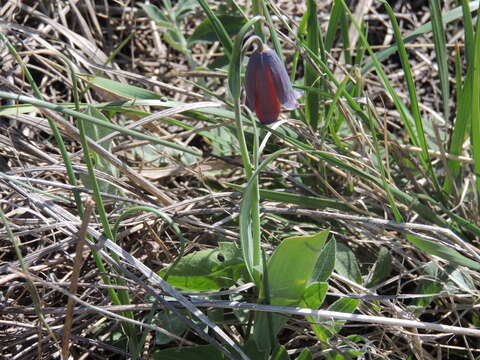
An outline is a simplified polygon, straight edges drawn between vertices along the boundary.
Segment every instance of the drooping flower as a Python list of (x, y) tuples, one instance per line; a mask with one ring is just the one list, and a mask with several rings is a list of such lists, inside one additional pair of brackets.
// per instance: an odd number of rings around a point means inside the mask
[(301, 96), (301, 92), (294, 90), (284, 65), (275, 52), (270, 48), (263, 44), (254, 51), (249, 60), (245, 77), (246, 97), (246, 103), (250, 110), (255, 112), (261, 123), (266, 124), (270, 124), (278, 120), (280, 112), (281, 106), (288, 110), (292, 110), (298, 107), (297, 99)]

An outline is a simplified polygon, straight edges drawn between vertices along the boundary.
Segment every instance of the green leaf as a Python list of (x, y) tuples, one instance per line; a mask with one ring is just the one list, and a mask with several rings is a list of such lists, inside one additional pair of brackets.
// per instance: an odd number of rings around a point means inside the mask
[(470, 135), (472, 156), (474, 160), (474, 168), (475, 172), (477, 197), (480, 195), (480, 176), (477, 175), (480, 174), (480, 106), (479, 102), (480, 96), (480, 41), (480, 17), (477, 17), (477, 23), (475, 37), (475, 48), (473, 58), (473, 62), (468, 71), (472, 77), (472, 88), (468, 95), (472, 99), (470, 108), (471, 116), (471, 130)]
[(203, 0), (198, 0), (198, 2), (208, 17), (213, 28), (216, 33), (218, 38), (222, 44), (227, 57), (231, 58), (233, 50), (233, 45), (227, 31), (221, 22), (216, 15), (211, 9), (207, 1)]
[[(188, 329), (188, 325), (175, 314), (170, 311), (161, 311), (156, 317), (156, 323), (157, 325), (175, 335), (180, 336)], [(155, 344), (160, 345), (169, 344), (172, 340), (172, 338), (165, 334), (158, 332), (155, 335)]]
[(96, 87), (116, 95), (122, 97), (133, 100), (138, 100), (143, 99), (147, 100), (152, 99), (161, 99), (164, 97), (159, 94), (153, 92), (142, 88), (126, 84), (121, 83), (116, 81), (101, 77), (97, 76), (86, 75), (80, 77), (92, 85)]
[(303, 298), (300, 304), (301, 307), (307, 307), (313, 309), (318, 309), (323, 303), (327, 293), (328, 289), (328, 283), (324, 282), (316, 282), (311, 284), (306, 288), (304, 293)]
[(387, 248), (383, 247), (379, 251), (377, 259), (373, 267), (373, 272), (367, 287), (370, 287), (376, 285), (385, 279), (390, 275), (392, 268), (392, 260), (390, 252)]
[(272, 305), (289, 305), (294, 306), (300, 301), (308, 284), (312, 279), (316, 263), (330, 231), (328, 229), (315, 234), (306, 236), (292, 237), (284, 239), (274, 252), (267, 265), (270, 297)]
[(471, 275), (467, 272), (463, 271), (455, 266), (450, 265), (445, 267), (444, 271), (445, 275), (442, 280), (446, 281), (446, 283), (443, 290), (452, 293), (460, 293), (476, 291), (475, 283)]
[[(318, 15), (316, 0), (307, 0), (307, 11), (305, 15), (307, 18), (307, 31), (306, 35), (307, 39), (307, 46), (312, 52), (316, 54), (320, 53), (322, 60), (325, 60), (323, 50), (320, 45), (320, 35), (318, 21), (317, 17)], [(306, 107), (305, 111), (308, 124), (312, 127), (314, 131), (317, 129), (319, 117), (319, 108), (320, 97), (318, 93), (314, 91), (307, 91), (306, 98)], [(314, 66), (306, 58), (304, 62), (305, 72), (305, 86), (309, 88), (314, 88), (319, 89), (322, 82), (320, 75)]]
[(312, 354), (310, 350), (306, 348), (302, 350), (302, 351), (296, 360), (313, 360)]
[(153, 351), (152, 356), (154, 360), (217, 360), (225, 360), (224, 356), (217, 349), (211, 345), (200, 345), (198, 346), (188, 347), (174, 348), (163, 350), (157, 350)]
[(450, 94), (448, 63), (448, 57), (445, 36), (445, 29), (443, 25), (439, 0), (429, 0), (430, 11), (432, 18), (432, 29), (435, 47), (436, 61), (439, 71), (442, 98), (444, 119), (448, 121), (450, 112), (449, 104)]
[(188, 54), (188, 50), (186, 42), (182, 35), (180, 34), (175, 30), (168, 30), (167, 28), (167, 30), (163, 32), (163, 37), (166, 42), (174, 49), (180, 52), (185, 55)]
[(174, 27), (171, 23), (171, 20), (164, 14), (161, 11), (158, 7), (152, 4), (148, 3), (142, 5), (142, 8), (149, 18), (151, 19), (161, 26), (171, 29), (174, 29)]
[[(426, 266), (424, 268), (424, 274), (432, 279), (422, 279), (419, 284), (415, 292), (417, 294), (434, 294), (438, 293), (442, 290), (442, 286), (438, 278), (439, 267), (435, 263), (431, 262)], [(428, 297), (423, 297), (415, 299), (414, 305), (421, 308), (418, 312), (419, 314), (423, 313), (423, 309), (429, 305), (433, 298), (432, 295)]]
[(269, 352), (264, 351), (260, 350), (256, 343), (255, 339), (253, 337), (249, 337), (248, 340), (242, 349), (249, 358), (253, 360), (265, 360), (269, 359)]
[[(321, 197), (308, 196), (304, 195), (281, 191), (263, 189), (259, 189), (260, 199), (271, 200), (279, 202), (300, 205), (304, 208), (317, 209), (321, 209), (330, 208), (345, 211), (352, 211), (352, 209), (345, 204), (341, 203), (337, 200)], [(236, 184), (229, 183), (225, 184), (237, 190), (243, 191), (243, 187)]]
[[(293, 237), (284, 239), (274, 252), (267, 265), (267, 270), (270, 304), (282, 306), (298, 306), (304, 298), (305, 291), (312, 278), (316, 262), (323, 246), (329, 234), (329, 230), (325, 230), (313, 235)], [(259, 313), (256, 318), (253, 333), (254, 338), (259, 349), (267, 351), (275, 346), (271, 342), (284, 325), (287, 319), (286, 316), (275, 314)], [(307, 300), (314, 304), (321, 300), (322, 290), (325, 285), (312, 285), (307, 294)], [(264, 297), (264, 289), (261, 290), (260, 298)], [(317, 300), (313, 300), (315, 296), (319, 296)]]
[[(95, 153), (91, 153), (94, 160), (94, 165), (95, 169), (99, 170), (116, 178), (119, 177), (120, 171), (109, 162)], [(91, 124), (85, 127), (86, 135), (93, 140), (97, 141), (115, 131), (110, 128), (104, 127), (98, 124)], [(86, 114), (108, 123), (110, 123), (109, 119), (101, 112), (92, 106), (87, 105)], [(100, 191), (107, 193), (117, 195), (118, 188), (98, 178)], [(106, 150), (110, 152), (111, 150), (113, 140), (109, 140), (100, 144)], [(82, 176), (82, 181), (88, 189), (92, 189), (92, 185), (88, 176)]]
[[(332, 321), (333, 325), (331, 326), (329, 325), (311, 324), (312, 329), (315, 333), (319, 340), (323, 342), (327, 342), (332, 336), (340, 331), (343, 326), (345, 322), (344, 320)], [(353, 313), (361, 301), (358, 299), (341, 298), (332, 304), (327, 310), (331, 311), (349, 313)], [(318, 322), (322, 321), (322, 318), (308, 316), (307, 319), (312, 322)]]
[(275, 350), (270, 359), (271, 360), (289, 360), (290, 358), (287, 352), (285, 347), (283, 345), (279, 345)]
[(362, 279), (359, 266), (355, 255), (351, 249), (345, 245), (341, 243), (337, 243), (336, 250), (336, 254), (335, 271), (341, 275), (359, 284), (362, 284)]
[(414, 245), (414, 246), (428, 253), (429, 254), (434, 255), (451, 262), (455, 264), (462, 265), (470, 268), (474, 270), (480, 271), (480, 263), (466, 257), (460, 253), (456, 250), (440, 243), (434, 241), (423, 239), (411, 235), (406, 238)]
[[(209, 18), (207, 18), (198, 25), (195, 29), (193, 33), (188, 40), (189, 43), (200, 42), (213, 42), (219, 40), (219, 38)], [(244, 17), (239, 16), (225, 15), (216, 16), (220, 21), (224, 27), (228, 35), (231, 37), (237, 34), (246, 21)]]
[[(234, 243), (219, 243), (219, 249), (211, 249), (198, 251), (187, 255), (182, 258), (168, 274), (168, 282), (174, 286), (183, 289), (193, 291), (202, 291), (215, 290), (234, 285), (238, 279), (244, 275), (245, 268), (240, 250)], [(161, 276), (165, 275), (167, 268), (160, 272)]]
[(334, 238), (326, 244), (321, 253), (318, 259), (315, 267), (314, 274), (312, 278), (316, 281), (322, 282), (328, 280), (335, 267), (336, 251), (336, 242)]
[[(404, 37), (404, 44), (412, 42), (416, 39), (424, 34), (428, 33), (432, 31), (432, 24), (433, 23), (429, 22), (419, 27), (408, 35)], [(442, 22), (444, 26), (456, 20), (463, 18), (462, 7), (457, 7), (453, 9), (446, 12), (442, 17)], [(398, 50), (397, 44), (394, 45), (375, 54), (378, 61), (381, 61), (386, 59)], [(371, 70), (374, 66), (374, 62), (371, 60), (361, 68), (361, 73), (364, 74)], [(479, 6), (479, 1), (469, 1), (470, 12), (477, 10)]]

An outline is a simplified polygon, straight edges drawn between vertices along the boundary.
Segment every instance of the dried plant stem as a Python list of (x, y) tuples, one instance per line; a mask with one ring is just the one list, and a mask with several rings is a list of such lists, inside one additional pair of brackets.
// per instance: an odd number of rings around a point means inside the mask
[[(85, 239), (87, 235), (87, 229), (95, 204), (92, 200), (86, 200), (85, 209), (83, 220), (79, 230), (78, 241), (76, 246), (75, 261), (73, 268), (69, 290), (70, 294), (76, 294), (78, 286), (78, 283), (81, 267), (83, 263), (82, 253), (85, 242)], [(69, 297), (67, 305), (67, 309), (63, 333), (64, 333), (62, 347), (62, 358), (66, 360), (69, 356), (70, 338), (70, 331), (72, 326), (73, 314), (74, 298)]]

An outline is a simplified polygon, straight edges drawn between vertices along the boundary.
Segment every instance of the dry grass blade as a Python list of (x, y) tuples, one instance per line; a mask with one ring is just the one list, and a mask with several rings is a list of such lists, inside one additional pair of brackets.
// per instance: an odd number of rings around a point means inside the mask
[[(145, 284), (140, 278), (136, 276), (124, 266), (118, 263), (110, 257), (104, 249), (106, 248), (116, 254), (121, 259), (138, 271), (152, 284), (158, 286), (167, 294), (173, 297), (183, 305), (190, 313), (216, 333), (229, 347), (233, 348), (242, 359), (249, 359), (244, 353), (227, 334), (207, 317), (184, 296), (136, 258), (125, 252), (119, 246), (103, 236), (97, 231), (87, 226), (87, 233), (98, 242), (94, 244), (87, 241), (88, 245), (100, 254), (105, 261), (115, 268), (119, 268), (122, 273), (134, 280), (136, 284), (142, 286), (161, 303), (165, 304), (190, 326), (197, 331), (197, 334), (216, 347), (230, 359), (236, 359), (231, 353), (203, 330), (166, 303), (162, 296), (159, 296), (155, 290)], [(68, 221), (66, 227), (60, 230), (65, 231), (70, 235), (77, 233), (78, 229), (74, 224), (80, 223), (77, 218), (64, 209), (47, 201), (41, 197), (35, 194), (27, 192), (11, 184), (14, 189), (27, 198), (37, 207), (41, 209), (47, 215), (60, 221)], [(129, 322), (134, 323), (143, 324), (130, 319)], [(123, 320), (127, 319), (122, 317)]]
[[(87, 235), (87, 228), (89, 224), (95, 204), (91, 199), (86, 201), (84, 216), (79, 231), (75, 254), (75, 261), (71, 278), (71, 283), (69, 288), (69, 292), (74, 295), (76, 294), (77, 290), (81, 267), (83, 263), (83, 248), (85, 244), (85, 240)], [(72, 323), (74, 302), (73, 298), (69, 297), (67, 305), (67, 309), (63, 333), (62, 355), (63, 359), (68, 359), (69, 355), (70, 339)]]
[[(234, 1), (168, 1), (135, 2), (79, 0), (38, 1), (0, 0), (0, 207), (6, 218), (0, 225), (0, 356), (14, 360), (58, 358), (68, 350), (70, 358), (191, 358), (193, 353), (204, 358), (255, 359), (250, 350), (263, 350), (262, 358), (308, 358), (475, 359), (479, 352), (478, 303), (480, 284), (480, 244), (478, 177), (475, 171), (478, 132), (467, 133), (476, 126), (477, 68), (480, 33), (474, 21), (480, 2), (465, 0), (441, 2), (433, 17), (428, 7), (433, 1), (370, 0)], [(279, 109), (279, 121), (264, 127), (245, 104), (244, 77), (250, 51), (238, 62), (243, 34), (246, 40), (263, 27), (270, 30), (263, 41), (281, 57), (294, 88), (304, 91), (296, 110)], [(318, 247), (283, 247), (294, 239), (310, 240), (327, 229), (331, 232)], [(245, 265), (260, 264), (260, 256), (267, 272), (252, 286)], [(99, 206), (90, 218), (81, 216), (91, 195)], [(269, 265), (281, 250), (288, 248), (278, 269)], [(86, 237), (89, 250), (79, 256), (80, 238)], [(264, 18), (254, 27), (246, 24), (259, 13)], [(228, 67), (230, 50), (235, 50), (234, 66)], [(253, 185), (245, 174), (253, 174), (259, 187)], [(263, 266), (252, 266), (250, 273), (261, 273)], [(249, 260), (248, 245), (254, 245), (254, 255)], [(228, 79), (234, 80), (234, 91), (229, 91)], [(295, 288), (295, 295), (280, 292)], [(318, 261), (308, 254), (314, 248)]]

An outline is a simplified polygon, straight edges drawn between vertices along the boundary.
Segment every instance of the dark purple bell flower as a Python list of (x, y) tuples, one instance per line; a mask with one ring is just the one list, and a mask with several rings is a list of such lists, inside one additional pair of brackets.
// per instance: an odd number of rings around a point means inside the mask
[(288, 75), (284, 65), (274, 51), (266, 45), (263, 45), (258, 47), (249, 60), (245, 77), (246, 97), (246, 103), (250, 110), (255, 112), (261, 123), (266, 124), (270, 124), (277, 121), (280, 111), (281, 106), (288, 110), (292, 110), (298, 107), (297, 99), (303, 94), (293, 89)]

